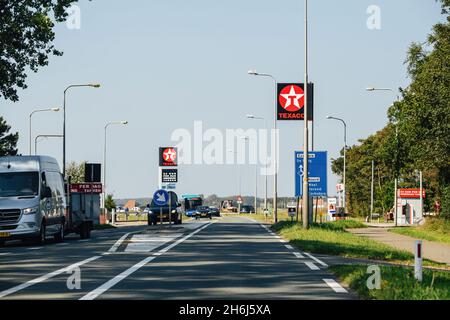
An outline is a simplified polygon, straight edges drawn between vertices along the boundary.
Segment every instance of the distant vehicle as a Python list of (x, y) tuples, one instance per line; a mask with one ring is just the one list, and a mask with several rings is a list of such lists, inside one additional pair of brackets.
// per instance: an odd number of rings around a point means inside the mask
[(240, 212), (243, 213), (255, 213), (255, 210), (254, 206), (248, 205), (245, 205), (241, 206)]
[(209, 208), (212, 216), (215, 217), (220, 217), (220, 212), (219, 208), (218, 208), (214, 206), (210, 206)]
[(42, 156), (14, 156), (0, 158), (0, 245), (11, 239), (33, 239), (43, 244), (48, 236), (52, 236), (58, 241), (62, 241), (64, 237), (66, 219), (65, 215), (66, 199), (63, 178), (58, 163), (54, 158)]
[(237, 213), (238, 211), (238, 209), (233, 200), (225, 200), (221, 202), (221, 212), (230, 213)]
[(202, 206), (203, 204), (203, 200), (201, 196), (199, 195), (183, 195), (184, 203), (183, 210), (186, 216), (188, 217), (192, 217), (195, 215), (196, 209), (198, 206)]
[(212, 219), (212, 214), (209, 207), (207, 206), (198, 206), (195, 211), (195, 212), (194, 216), (196, 220), (202, 218), (207, 218)]
[(180, 210), (181, 205), (178, 201), (178, 197), (176, 193), (172, 191), (168, 191), (170, 198), (170, 207), (169, 204), (162, 206), (157, 205), (153, 199), (147, 211), (148, 221), (148, 225), (155, 225), (162, 222), (169, 222), (173, 223), (177, 225), (182, 223), (182, 213), (181, 208)]

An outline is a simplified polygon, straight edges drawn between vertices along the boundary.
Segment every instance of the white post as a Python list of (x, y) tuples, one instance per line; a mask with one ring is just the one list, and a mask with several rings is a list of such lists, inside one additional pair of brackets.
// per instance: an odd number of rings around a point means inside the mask
[(112, 212), (112, 225), (115, 225), (116, 223), (116, 211), (113, 207)]
[(372, 161), (372, 168), (371, 185), (371, 200), (370, 213), (370, 217), (369, 221), (373, 221), (372, 220), (374, 205), (374, 161)]
[(422, 262), (422, 242), (421, 240), (417, 240), (415, 244), (415, 279), (419, 281), (420, 282), (422, 282), (423, 277)]

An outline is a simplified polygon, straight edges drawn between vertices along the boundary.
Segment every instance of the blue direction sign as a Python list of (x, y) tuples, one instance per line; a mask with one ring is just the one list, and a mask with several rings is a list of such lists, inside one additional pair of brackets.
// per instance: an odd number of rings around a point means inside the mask
[[(308, 170), (309, 178), (309, 195), (312, 197), (327, 197), (327, 152), (309, 152)], [(304, 159), (303, 152), (295, 152), (295, 191), (296, 197), (302, 197), (303, 193), (303, 187)]]
[(169, 195), (167, 191), (165, 190), (158, 190), (154, 193), (153, 198), (153, 200), (156, 205), (160, 206), (164, 206), (168, 204), (169, 199)]

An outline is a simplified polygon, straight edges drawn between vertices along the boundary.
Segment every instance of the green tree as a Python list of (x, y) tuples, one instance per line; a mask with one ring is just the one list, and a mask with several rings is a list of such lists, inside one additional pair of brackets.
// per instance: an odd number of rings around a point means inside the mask
[(26, 89), (27, 68), (36, 73), (40, 67), (48, 65), (48, 58), (50, 54), (60, 57), (63, 53), (55, 49), (52, 43), (55, 38), (54, 27), (56, 22), (64, 22), (68, 16), (66, 9), (77, 0), (32, 0), (22, 1), (0, 0), (0, 46), (1, 50), (0, 61), (0, 96), (7, 100), (18, 101), (19, 97), (17, 91), (19, 88)]
[(70, 177), (70, 182), (73, 183), (84, 183), (85, 177), (85, 166), (86, 162), (81, 162), (83, 163), (78, 164), (75, 162), (70, 162), (66, 167), (66, 177)]
[(110, 212), (117, 207), (112, 194), (108, 194), (105, 199), (105, 208), (106, 208), (108, 212)]
[(1, 116), (0, 117), (0, 156), (2, 156), (17, 155), (18, 149), (17, 151), (17, 146), (18, 138), (19, 136), (17, 132), (15, 133), (9, 133), (9, 132), (11, 128)]

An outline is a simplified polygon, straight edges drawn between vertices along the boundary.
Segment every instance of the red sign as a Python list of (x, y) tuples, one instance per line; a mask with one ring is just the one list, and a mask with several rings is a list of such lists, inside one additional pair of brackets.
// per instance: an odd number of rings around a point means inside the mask
[[(305, 87), (303, 83), (278, 83), (277, 88), (278, 92), (277, 115), (277, 120), (304, 120), (305, 94)], [(313, 120), (314, 85), (309, 83), (308, 88), (308, 120), (311, 121)]]
[(103, 191), (102, 184), (96, 183), (84, 183), (82, 184), (71, 184), (70, 187), (70, 193), (86, 193), (101, 194)]
[(172, 167), (177, 166), (177, 158), (178, 154), (177, 153), (177, 149), (172, 147), (168, 147), (166, 148), (160, 148), (160, 166), (163, 167)]
[[(398, 192), (398, 196), (403, 199), (420, 199), (420, 188), (416, 188), (418, 189), (399, 189)], [(424, 188), (422, 194), (422, 198), (424, 198), (426, 197), (426, 193)]]

